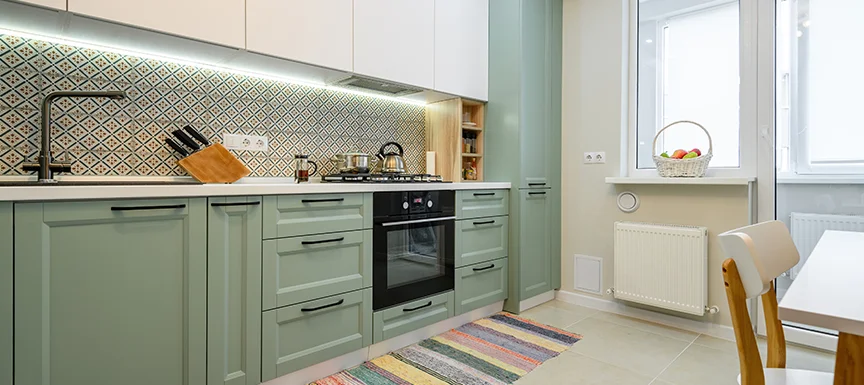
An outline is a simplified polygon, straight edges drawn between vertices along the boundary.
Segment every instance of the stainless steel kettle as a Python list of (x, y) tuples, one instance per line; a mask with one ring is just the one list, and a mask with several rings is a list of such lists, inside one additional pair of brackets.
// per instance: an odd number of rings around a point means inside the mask
[[(404, 152), (403, 148), (398, 142), (388, 142), (381, 147), (377, 156), (380, 160), (381, 173), (405, 173)], [(394, 152), (385, 153), (385, 148), (391, 145), (395, 145), (398, 149), (398, 153)]]

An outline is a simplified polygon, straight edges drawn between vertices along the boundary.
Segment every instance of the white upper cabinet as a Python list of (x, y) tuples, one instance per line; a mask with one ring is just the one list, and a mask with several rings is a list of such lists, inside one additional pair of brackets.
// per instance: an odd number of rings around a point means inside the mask
[(354, 72), (360, 74), (430, 89), (434, 88), (435, 0), (354, 0)]
[(353, 61), (352, 39), (353, 31), (353, 0), (246, 0), (246, 41), (248, 50), (255, 52), (344, 71), (353, 71)]
[(435, 31), (434, 90), (481, 100), (488, 100), (488, 0), (435, 0)]
[(19, 0), (21, 2), (50, 8), (62, 10), (67, 10), (67, 0)]
[(245, 48), (245, 0), (146, 0), (127, 1), (109, 0), (68, 0), (68, 10), (74, 13), (158, 31), (232, 47)]

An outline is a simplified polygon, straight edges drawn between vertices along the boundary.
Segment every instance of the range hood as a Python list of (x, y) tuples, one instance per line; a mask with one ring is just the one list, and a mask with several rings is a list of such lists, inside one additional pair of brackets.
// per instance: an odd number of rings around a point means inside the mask
[(411, 86), (356, 75), (352, 75), (329, 84), (329, 85), (358, 91), (367, 92), (393, 97), (399, 97), (414, 94), (424, 91), (423, 89)]

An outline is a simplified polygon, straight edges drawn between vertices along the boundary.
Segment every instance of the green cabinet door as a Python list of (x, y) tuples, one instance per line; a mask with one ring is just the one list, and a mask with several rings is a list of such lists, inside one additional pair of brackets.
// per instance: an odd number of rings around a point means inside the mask
[(378, 343), (405, 333), (422, 328), (455, 316), (455, 299), (453, 290), (435, 295), (375, 312), (373, 316), (374, 343)]
[(0, 385), (12, 385), (13, 347), (13, 239), (13, 207), (11, 202), (0, 202)]
[(459, 315), (506, 299), (508, 294), (508, 262), (506, 258), (455, 269), (455, 315)]
[(261, 197), (209, 198), (208, 218), (207, 283), (208, 306), (207, 311), (207, 381), (208, 385), (256, 385), (260, 383), (261, 303), (262, 215)]
[(348, 194), (320, 194), (269, 196), (264, 198), (264, 239), (270, 239), (306, 235), (367, 229), (372, 228), (372, 193), (352, 193)]
[(520, 302), (553, 289), (551, 278), (551, 225), (549, 207), (550, 190), (521, 190), (520, 195), (520, 247), (519, 259), (520, 291)]
[(153, 385), (206, 385), (206, 199), (176, 199), (41, 203), (15, 204), (15, 322), (15, 385)]
[(505, 216), (456, 221), (455, 239), (455, 264), (457, 268), (491, 260), (506, 257), (509, 250), (509, 218)]

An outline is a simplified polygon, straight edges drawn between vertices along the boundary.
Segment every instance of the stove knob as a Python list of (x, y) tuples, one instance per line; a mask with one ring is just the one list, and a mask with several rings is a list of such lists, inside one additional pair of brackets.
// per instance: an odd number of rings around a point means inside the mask
[(407, 202), (403, 202), (402, 206), (404, 210), (407, 210), (409, 207), (409, 203)]
[(428, 208), (432, 208), (433, 206), (433, 202), (432, 200), (428, 200), (427, 202), (427, 206)]

